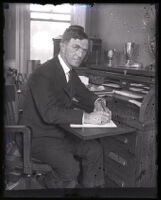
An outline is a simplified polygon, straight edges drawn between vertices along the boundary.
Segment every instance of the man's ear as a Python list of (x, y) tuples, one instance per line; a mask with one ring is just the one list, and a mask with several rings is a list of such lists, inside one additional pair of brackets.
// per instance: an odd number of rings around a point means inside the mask
[(65, 43), (60, 42), (60, 50), (63, 54), (65, 51)]

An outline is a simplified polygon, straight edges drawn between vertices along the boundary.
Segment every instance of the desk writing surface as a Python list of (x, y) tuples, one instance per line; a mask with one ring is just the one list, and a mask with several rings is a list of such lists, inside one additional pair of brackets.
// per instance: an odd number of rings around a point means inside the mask
[(111, 119), (110, 122), (103, 124), (100, 125), (96, 124), (70, 124), (70, 127), (73, 128), (108, 128), (117, 127), (117, 126)]
[(117, 124), (116, 122), (117, 126), (116, 128), (83, 128), (71, 128), (70, 125), (66, 124), (61, 125), (61, 129), (62, 128), (67, 131), (78, 137), (83, 140), (89, 140), (99, 138), (110, 136), (112, 136), (122, 134), (134, 132), (136, 130), (133, 128), (125, 126), (127, 125)]

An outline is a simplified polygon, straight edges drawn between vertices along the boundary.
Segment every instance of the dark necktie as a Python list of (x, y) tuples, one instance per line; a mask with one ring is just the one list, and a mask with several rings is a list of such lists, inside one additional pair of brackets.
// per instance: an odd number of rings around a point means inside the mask
[(72, 79), (72, 71), (71, 69), (68, 73), (68, 84), (70, 84)]
[(72, 78), (72, 70), (69, 71), (69, 76), (67, 77), (69, 77), (67, 85), (68, 85), (68, 90), (71, 97), (73, 94), (73, 89), (72, 85), (73, 87)]

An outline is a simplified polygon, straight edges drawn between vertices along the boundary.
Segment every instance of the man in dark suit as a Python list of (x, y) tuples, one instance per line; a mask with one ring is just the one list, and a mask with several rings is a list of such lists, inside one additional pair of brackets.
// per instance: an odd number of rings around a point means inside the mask
[[(60, 124), (68, 123), (68, 124), (72, 123), (79, 124), (83, 123), (102, 124), (110, 120), (111, 114), (107, 107), (105, 111), (103, 110), (102, 105), (103, 103), (105, 107), (105, 101), (88, 90), (80, 80), (73, 68), (74, 67), (79, 67), (83, 60), (88, 50), (88, 37), (84, 31), (83, 27), (74, 25), (68, 28), (64, 33), (60, 45), (60, 50), (59, 55), (43, 64), (31, 75), (28, 81), (23, 109), (23, 116), (22, 121), (31, 127), (33, 132), (32, 139), (32, 155), (42, 161), (52, 166), (57, 177), (63, 188), (74, 188), (77, 184), (77, 178), (80, 171), (79, 163), (74, 156), (76, 155), (82, 158), (83, 178), (83, 186), (89, 188), (98, 187), (104, 184), (103, 161), (103, 154), (101, 145), (96, 140), (88, 141), (83, 141), (62, 130)], [(73, 97), (79, 101), (84, 106), (89, 109), (87, 110), (75, 109), (73, 102)], [(52, 188), (52, 182), (50, 186)]]

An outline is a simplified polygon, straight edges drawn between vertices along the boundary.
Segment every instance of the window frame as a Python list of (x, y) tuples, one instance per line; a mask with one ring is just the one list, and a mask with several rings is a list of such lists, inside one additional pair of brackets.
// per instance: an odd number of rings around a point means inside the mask
[[(42, 21), (57, 22), (64, 22), (62, 23), (66, 22), (70, 22), (71, 24), (72, 18), (72, 4), (71, 6), (71, 11), (69, 12), (62, 12), (48, 11), (41, 11), (31, 10), (29, 7), (30, 16), (30, 20), (38, 21)], [(33, 18), (31, 17), (31, 13), (40, 13), (44, 14), (43, 13), (52, 14), (56, 14), (60, 15), (58, 14), (63, 15), (61, 14), (66, 15), (70, 15), (71, 19), (69, 20), (61, 20), (47, 19), (37, 18)]]
[[(32, 21), (41, 22), (49, 22), (53, 23), (51, 22), (60, 23), (67, 23), (71, 24), (72, 22), (72, 5), (70, 5), (71, 7), (70, 12), (57, 12), (50, 10), (52, 11), (44, 11), (40, 10), (42, 11), (38, 10), (40, 11), (35, 10), (31, 10), (29, 6), (30, 25), (30, 34), (31, 32), (31, 23)], [(31, 13), (38, 13), (42, 14), (40, 13), (44, 14), (42, 13), (54, 14), (63, 15), (61, 14), (65, 15), (69, 15), (70, 16), (70, 20), (68, 20), (64, 19), (66, 20), (59, 19), (61, 20), (53, 19), (33, 18), (31, 17)], [(31, 34), (30, 36), (30, 60), (31, 58)]]

